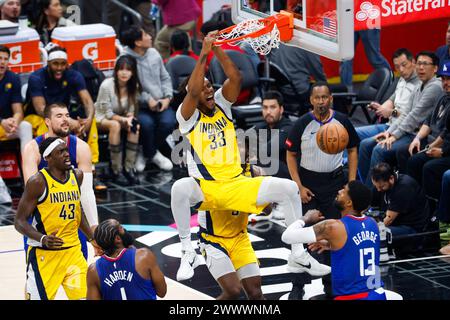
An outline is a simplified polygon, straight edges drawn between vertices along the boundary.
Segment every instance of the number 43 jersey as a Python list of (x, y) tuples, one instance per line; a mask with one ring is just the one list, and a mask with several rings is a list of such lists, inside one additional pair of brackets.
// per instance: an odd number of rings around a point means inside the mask
[[(78, 233), (78, 229), (81, 222), (81, 214), (80, 191), (78, 182), (74, 171), (70, 170), (65, 181), (61, 181), (51, 175), (45, 167), (38, 172), (42, 174), (46, 182), (46, 187), (45, 191), (38, 201), (37, 207), (33, 215), (32, 226), (42, 233), (49, 235), (57, 231), (56, 236), (62, 239), (64, 243), (62, 248), (69, 248), (80, 244)], [(40, 243), (29, 238), (28, 245), (36, 247), (40, 247)]]
[(381, 279), (379, 266), (380, 250), (379, 230), (377, 224), (373, 218), (365, 216), (358, 217), (347, 215), (340, 220), (345, 226), (347, 234), (347, 240), (344, 246), (340, 249), (336, 251), (331, 251), (331, 258), (332, 280), (333, 295), (338, 299), (343, 296), (347, 296), (352, 299), (366, 299), (371, 297), (373, 291), (383, 287)]

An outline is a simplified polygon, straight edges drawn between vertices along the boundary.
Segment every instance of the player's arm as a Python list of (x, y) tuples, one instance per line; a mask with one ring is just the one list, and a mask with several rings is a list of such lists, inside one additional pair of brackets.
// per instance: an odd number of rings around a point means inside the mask
[(87, 275), (87, 294), (86, 299), (89, 300), (102, 300), (101, 292), (100, 287), (100, 280), (98, 276), (98, 274), (96, 270), (96, 266), (95, 262), (91, 264), (90, 264), (88, 268)]
[(43, 114), (46, 103), (45, 98), (42, 96), (35, 96), (37, 97), (32, 97), (32, 103), (36, 113), (37, 114), (42, 117), (44, 117), (44, 114)]
[(25, 185), (31, 176), (38, 172), (38, 166), (41, 159), (37, 144), (35, 140), (31, 140), (25, 145), (22, 156), (22, 167), (23, 173), (24, 181)]
[(24, 116), (23, 108), (22, 103), (18, 102), (19, 103), (14, 103), (11, 105), (13, 113), (13, 117), (16, 121), (17, 125), (23, 120)]
[(63, 244), (63, 240), (55, 236), (56, 232), (50, 235), (45, 235), (33, 228), (28, 222), (28, 220), (37, 206), (38, 200), (41, 197), (45, 190), (46, 183), (43, 176), (39, 173), (37, 173), (28, 180), (23, 194), (20, 200), (14, 222), (15, 229), (20, 233), (36, 241), (49, 248), (60, 248)]
[(141, 248), (136, 251), (136, 266), (137, 270), (141, 270), (141, 267), (144, 266), (146, 272), (153, 283), (156, 293), (161, 298), (165, 296), (167, 291), (167, 287), (164, 275), (160, 269), (155, 256), (149, 249), (145, 248)]
[(394, 220), (395, 220), (399, 213), (391, 210), (387, 210), (386, 213), (385, 217), (383, 221), (386, 227), (387, 226), (391, 225)]
[(220, 46), (214, 46), (213, 50), (216, 57), (222, 66), (227, 77), (223, 85), (222, 89), (222, 93), (225, 99), (233, 104), (237, 99), (241, 90), (242, 76), (239, 70), (235, 65), (231, 59), (223, 50)]
[(358, 162), (358, 156), (357, 147), (355, 147), (347, 149), (348, 155), (348, 180), (349, 182), (354, 180), (356, 179)]
[(87, 143), (77, 137), (77, 148), (76, 152), (77, 156), (77, 163), (78, 167), (83, 173), (83, 182), (80, 186), (81, 192), (81, 203), (87, 219), (90, 226), (93, 227), (98, 225), (98, 215), (95, 196), (93, 188), (92, 158), (90, 149)]
[(78, 94), (82, 104), (83, 104), (87, 118), (88, 122), (89, 123), (88, 128), (90, 128), (92, 122), (94, 118), (94, 116), (95, 110), (93, 101), (87, 89), (85, 89), (78, 91)]
[(201, 94), (204, 88), (205, 69), (206, 67), (207, 58), (212, 49), (215, 38), (208, 35), (204, 38), (201, 51), (199, 57), (192, 73), (189, 79), (187, 86), (188, 90), (181, 107), (181, 115), (185, 120), (189, 120), (195, 112)]

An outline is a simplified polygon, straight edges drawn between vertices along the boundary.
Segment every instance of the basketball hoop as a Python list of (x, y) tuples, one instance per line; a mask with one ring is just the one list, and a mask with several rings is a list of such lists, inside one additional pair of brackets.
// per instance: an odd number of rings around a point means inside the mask
[(227, 43), (231, 45), (237, 45), (241, 42), (245, 42), (249, 44), (256, 53), (263, 55), (269, 54), (272, 48), (278, 48), (280, 41), (288, 41), (292, 39), (293, 33), (293, 14), (282, 10), (281, 12), (272, 16), (263, 19), (245, 20), (238, 24), (222, 30), (218, 33), (217, 40), (214, 44), (217, 45), (221, 45)]

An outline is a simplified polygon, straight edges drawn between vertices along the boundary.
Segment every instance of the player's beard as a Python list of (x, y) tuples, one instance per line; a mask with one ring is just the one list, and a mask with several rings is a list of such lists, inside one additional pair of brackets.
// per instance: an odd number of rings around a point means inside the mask
[(70, 131), (69, 130), (65, 131), (61, 129), (54, 129), (52, 128), (53, 131), (56, 136), (63, 138), (67, 137), (70, 133)]
[(333, 202), (333, 206), (339, 210), (340, 212), (344, 210), (344, 208), (340, 202), (336, 199), (334, 199)]
[(124, 234), (120, 234), (119, 232), (119, 237), (122, 239), (123, 245), (126, 249), (127, 248), (132, 245), (133, 245), (134, 241), (134, 237), (125, 229), (124, 230)]

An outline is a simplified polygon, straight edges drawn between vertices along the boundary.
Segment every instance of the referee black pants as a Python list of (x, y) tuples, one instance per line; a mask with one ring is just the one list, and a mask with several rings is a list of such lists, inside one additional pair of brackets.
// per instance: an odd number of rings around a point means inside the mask
[[(299, 173), (302, 184), (313, 192), (314, 196), (310, 202), (306, 204), (302, 204), (303, 214), (312, 209), (317, 209), (324, 215), (326, 219), (341, 219), (341, 212), (334, 206), (334, 201), (337, 195), (338, 191), (342, 189), (347, 182), (347, 179), (342, 168), (341, 167), (330, 173), (320, 173), (311, 171), (304, 168), (300, 167)], [(313, 257), (322, 264), (331, 265), (331, 256), (329, 251), (325, 251), (323, 254), (312, 253)], [(323, 277), (322, 280), (326, 296), (329, 300), (332, 297), (331, 274)]]

